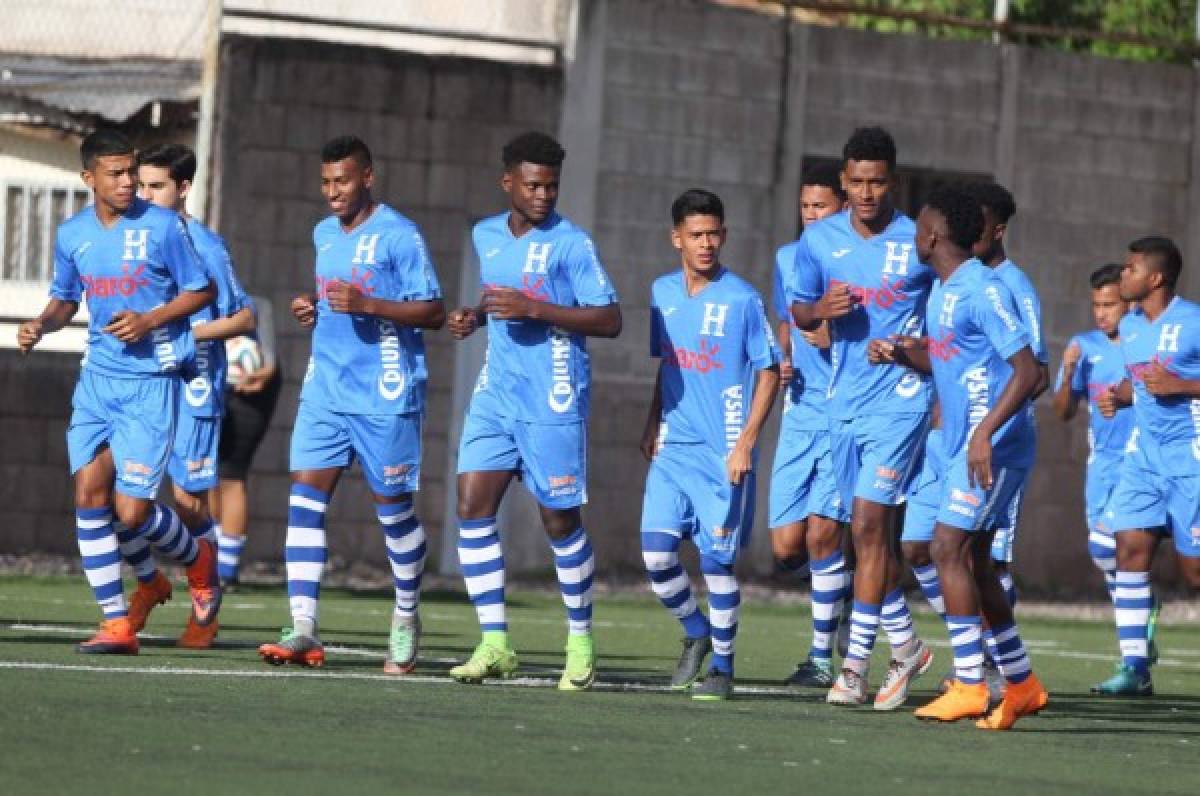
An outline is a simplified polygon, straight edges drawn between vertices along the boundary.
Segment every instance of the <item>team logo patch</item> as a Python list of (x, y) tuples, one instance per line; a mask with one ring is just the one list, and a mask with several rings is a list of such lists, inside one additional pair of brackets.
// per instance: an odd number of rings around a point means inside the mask
[(953, 488), (951, 495), (951, 500), (965, 503), (973, 507), (977, 508), (981, 505), (981, 501), (979, 497), (975, 495), (957, 488)]
[(900, 479), (900, 474), (897, 470), (883, 466), (877, 466), (876, 471), (876, 476), (882, 479), (894, 481)]
[(150, 484), (150, 479), (154, 471), (151, 467), (140, 462), (128, 459), (123, 462), (122, 471), (122, 480), (127, 483), (146, 486)]
[(551, 497), (560, 497), (574, 495), (579, 491), (579, 479), (573, 475), (548, 476), (548, 483)]

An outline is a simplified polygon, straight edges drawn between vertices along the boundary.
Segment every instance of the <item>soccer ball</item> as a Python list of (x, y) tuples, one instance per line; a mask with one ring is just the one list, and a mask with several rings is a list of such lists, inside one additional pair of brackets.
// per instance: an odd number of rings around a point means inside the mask
[(248, 336), (238, 336), (225, 341), (227, 361), (227, 372), (226, 381), (231, 386), (236, 386), (244, 380), (245, 376), (262, 368), (264, 361), (261, 347), (258, 341)]

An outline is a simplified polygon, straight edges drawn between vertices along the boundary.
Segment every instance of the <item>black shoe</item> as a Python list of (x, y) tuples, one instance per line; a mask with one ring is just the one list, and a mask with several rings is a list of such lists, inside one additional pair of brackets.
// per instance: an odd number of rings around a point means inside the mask
[(681, 655), (671, 678), (670, 687), (675, 690), (684, 690), (692, 686), (700, 675), (705, 657), (711, 652), (712, 646), (711, 639), (708, 635), (698, 638), (685, 638)]

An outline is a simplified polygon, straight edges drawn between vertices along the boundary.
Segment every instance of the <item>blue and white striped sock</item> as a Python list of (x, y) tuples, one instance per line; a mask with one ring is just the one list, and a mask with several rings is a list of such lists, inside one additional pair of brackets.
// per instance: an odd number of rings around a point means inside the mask
[(156, 561), (152, 555), (149, 543), (146, 539), (138, 535), (118, 521), (114, 520), (113, 527), (117, 537), (122, 558), (131, 566), (139, 583), (148, 583), (154, 580), (158, 572)]
[(894, 655), (897, 659), (907, 657), (911, 654), (910, 648), (915, 638), (914, 622), (902, 589), (898, 588), (885, 595), (881, 610), (881, 623), (889, 639)]
[(644, 530), (641, 534), (643, 557), (652, 590), (662, 603), (680, 622), (688, 639), (708, 637), (710, 633), (710, 623), (699, 608), (693, 596), (688, 576), (683, 570), (678, 557), (680, 538), (671, 534)]
[(1115, 601), (1116, 576), (1117, 566), (1115, 537), (1093, 528), (1089, 533), (1088, 542), (1088, 551), (1094, 563), (1103, 575), (1110, 598)]
[(153, 503), (149, 517), (135, 533), (146, 540), (158, 553), (176, 563), (186, 567), (195, 562), (199, 552), (198, 544), (188, 531), (175, 511), (171, 508), (160, 503)]
[(194, 539), (207, 539), (215, 546), (217, 543), (216, 523), (212, 517), (208, 516), (196, 527), (187, 527)]
[(983, 681), (983, 660), (982, 619), (978, 616), (948, 616), (945, 619), (953, 652), (955, 675), (958, 680), (966, 684), (977, 684)]
[(285, 557), (290, 611), (295, 632), (302, 635), (314, 636), (317, 632), (320, 583), (328, 553), (324, 523), (330, 495), (310, 486), (293, 482), (289, 496), (288, 523), (285, 542)]
[(592, 625), (592, 585), (595, 565), (593, 550), (588, 536), (582, 526), (564, 539), (550, 541), (554, 553), (556, 573), (567, 614), (569, 633), (575, 635), (590, 634)]
[(735, 645), (740, 609), (740, 590), (732, 565), (726, 565), (706, 556), (701, 556), (701, 569), (708, 590), (709, 620), (711, 626), (712, 650), (711, 665), (713, 669), (732, 675), (734, 670)]
[(854, 600), (852, 609), (849, 646), (844, 664), (861, 675), (866, 672), (878, 630), (882, 606), (869, 604)]
[(427, 553), (426, 536), (424, 529), (416, 515), (411, 500), (400, 504), (376, 504), (377, 515), (383, 529), (389, 559), (393, 576), (395, 595), (394, 619), (408, 622), (415, 616), (419, 603), (421, 583)]
[(985, 643), (989, 654), (1009, 683), (1017, 684), (1026, 680), (1031, 674), (1031, 664), (1016, 625), (1012, 623), (991, 628), (985, 635)]
[(840, 550), (827, 557), (811, 562), (811, 606), (813, 630), (809, 658), (828, 660), (832, 659), (832, 649), (840, 618), (846, 578), (844, 555)]
[(128, 611), (123, 589), (120, 566), (121, 560), (116, 534), (113, 529), (111, 508), (76, 508), (76, 522), (77, 540), (85, 575), (105, 619), (113, 619), (127, 616)]
[(1117, 570), (1115, 578), (1115, 611), (1119, 642), (1124, 663), (1143, 674), (1149, 671), (1148, 630), (1149, 619), (1154, 604), (1149, 572), (1132, 572)]
[(495, 517), (467, 520), (459, 518), (459, 538), (457, 550), (468, 594), (475, 608), (482, 632), (496, 631), (507, 632), (505, 601), (505, 567), (500, 537), (497, 531)]
[(933, 563), (923, 566), (913, 567), (913, 571), (922, 592), (932, 608), (944, 619), (946, 619), (946, 611), (937, 571)]
[(237, 581), (241, 555), (246, 543), (246, 536), (230, 536), (224, 533), (219, 524), (216, 528), (218, 560), (218, 576), (224, 582)]
[(1008, 602), (1011, 608), (1015, 608), (1018, 598), (1012, 574), (1007, 571), (997, 572), (997, 574), (1001, 585), (1005, 593)]

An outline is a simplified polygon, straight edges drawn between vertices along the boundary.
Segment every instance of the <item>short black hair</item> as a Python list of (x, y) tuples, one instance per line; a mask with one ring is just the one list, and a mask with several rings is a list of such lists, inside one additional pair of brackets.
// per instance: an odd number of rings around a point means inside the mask
[(119, 131), (110, 129), (97, 129), (83, 139), (80, 146), (80, 156), (83, 169), (89, 171), (94, 167), (95, 161), (98, 157), (133, 154), (135, 149), (129, 138)]
[(812, 186), (828, 187), (839, 199), (844, 197), (841, 183), (839, 166), (832, 162), (821, 162), (810, 166), (804, 170), (801, 181), (801, 187)]
[(1119, 284), (1123, 266), (1116, 263), (1107, 263), (1094, 271), (1089, 278), (1090, 286), (1094, 290), (1110, 285)]
[(856, 128), (847, 141), (843, 149), (843, 167), (849, 160), (864, 161), (883, 161), (887, 163), (890, 171), (895, 168), (897, 160), (895, 141), (887, 130), (878, 126)]
[(373, 162), (371, 153), (365, 142), (356, 136), (350, 135), (344, 135), (330, 139), (321, 149), (321, 162), (325, 164), (335, 163), (348, 158), (355, 158), (363, 168), (372, 166)]
[(1176, 285), (1182, 269), (1182, 257), (1179, 249), (1171, 239), (1161, 236), (1147, 236), (1134, 241), (1128, 247), (1130, 252), (1153, 257), (1157, 270), (1162, 273), (1167, 286), (1173, 289)]
[(984, 225), (982, 206), (975, 198), (958, 186), (952, 185), (945, 185), (937, 188), (931, 193), (926, 203), (927, 207), (936, 211), (945, 219), (949, 239), (962, 249), (969, 250), (982, 236)]
[(973, 197), (985, 208), (991, 211), (998, 221), (1006, 224), (1015, 214), (1017, 210), (1013, 196), (1004, 186), (993, 182), (971, 182), (961, 186), (964, 191)]
[(528, 131), (513, 138), (502, 149), (502, 160), (505, 170), (511, 170), (522, 163), (529, 163), (559, 169), (567, 154), (558, 141), (549, 135), (538, 131)]
[(704, 189), (689, 189), (678, 196), (671, 205), (672, 222), (676, 226), (680, 225), (687, 217), (695, 215), (705, 215), (717, 217), (723, 224), (725, 219), (723, 203), (717, 195)]
[(136, 161), (138, 166), (147, 165), (167, 169), (171, 177), (177, 184), (186, 181), (193, 181), (196, 172), (197, 162), (195, 154), (191, 148), (180, 144), (158, 144), (138, 152)]

